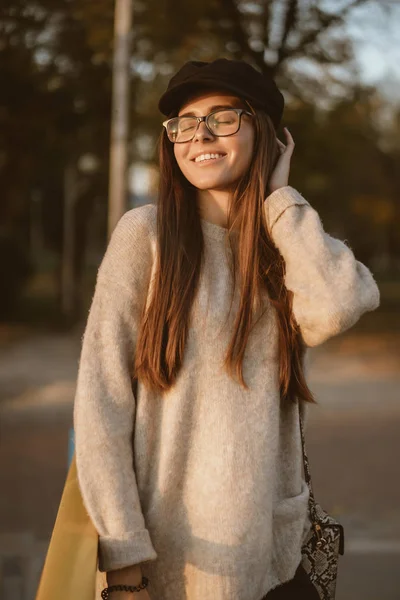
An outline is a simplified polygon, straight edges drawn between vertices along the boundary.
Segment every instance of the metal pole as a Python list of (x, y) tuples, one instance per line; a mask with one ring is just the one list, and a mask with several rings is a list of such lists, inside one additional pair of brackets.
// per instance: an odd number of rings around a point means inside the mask
[(128, 151), (129, 119), (129, 103), (130, 71), (129, 67), (132, 23), (132, 0), (116, 0), (115, 5), (114, 28), (114, 49), (112, 95), (111, 136), (110, 160), (109, 195), (108, 226), (108, 237), (109, 239), (116, 224), (126, 210), (127, 204), (127, 173)]

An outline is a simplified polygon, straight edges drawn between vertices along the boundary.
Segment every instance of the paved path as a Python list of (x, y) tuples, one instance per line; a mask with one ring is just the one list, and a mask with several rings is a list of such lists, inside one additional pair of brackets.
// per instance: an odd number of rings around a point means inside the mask
[[(320, 404), (311, 408), (307, 439), (316, 496), (325, 509), (338, 516), (346, 527), (346, 553), (341, 561), (337, 600), (400, 600), (400, 479), (397, 461), (400, 454), (400, 352), (399, 336), (340, 336), (309, 352), (309, 383)], [(80, 337), (76, 336), (38, 336), (18, 341), (0, 350), (0, 408), (1, 424), (0, 489), (7, 489), (9, 493), (0, 495), (0, 533), (32, 532), (37, 539), (47, 539), (52, 529), (66, 472), (68, 430), (72, 423), (72, 403), (79, 357)]]
[(400, 600), (400, 482), (398, 460), (400, 453), (400, 340), (394, 336), (377, 338), (365, 336), (361, 338), (340, 336), (333, 341), (311, 351), (310, 370), (310, 386), (320, 404), (311, 408), (307, 438), (316, 497), (325, 509), (334, 513), (345, 526), (346, 538), (345, 556), (341, 557), (337, 594), (337, 600)]

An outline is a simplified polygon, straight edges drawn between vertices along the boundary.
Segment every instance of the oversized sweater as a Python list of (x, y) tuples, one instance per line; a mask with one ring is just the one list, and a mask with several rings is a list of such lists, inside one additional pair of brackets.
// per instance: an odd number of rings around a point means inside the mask
[[(182, 368), (172, 389), (161, 395), (149, 392), (139, 381), (136, 391), (132, 385), (132, 369), (141, 311), (147, 301), (156, 264), (156, 205), (151, 204), (127, 211), (115, 229), (98, 272), (96, 286), (83, 339), (74, 409), (78, 478), (85, 506), (99, 534), (99, 570), (108, 571), (139, 563), (150, 581), (148, 589), (152, 600), (260, 600), (270, 589), (292, 578), (301, 559), (301, 545), (310, 526), (308, 515), (308, 490), (303, 477), (298, 404), (280, 403), (277, 321), (275, 308), (270, 304), (251, 332), (243, 361), (243, 374), (249, 390), (234, 381), (222, 367), (238, 307), (238, 289), (227, 324), (223, 327), (230, 305), (232, 280), (228, 260), (227, 229), (202, 219), (205, 258), (190, 320)], [(264, 202), (268, 227), (286, 265), (285, 284), (293, 293), (293, 311), (306, 346), (312, 347), (353, 326), (363, 313), (379, 307), (379, 290), (369, 269), (355, 258), (349, 246), (325, 233), (318, 213), (296, 189), (288, 185), (272, 193)]]

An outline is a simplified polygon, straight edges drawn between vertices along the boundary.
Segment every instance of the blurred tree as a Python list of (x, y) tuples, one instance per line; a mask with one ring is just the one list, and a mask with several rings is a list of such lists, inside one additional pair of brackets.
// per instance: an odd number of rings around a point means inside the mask
[[(368, 0), (349, 0), (338, 5), (306, 0), (205, 0), (201, 3), (189, 3), (183, 0), (135, 0), (132, 66), (132, 159), (143, 158), (144, 136), (149, 136), (151, 152), (147, 152), (146, 160), (153, 160), (161, 119), (157, 109), (157, 101), (173, 71), (187, 59), (211, 60), (219, 56), (233, 57), (249, 61), (262, 70), (273, 74), (286, 97), (285, 123), (293, 130), (297, 144), (292, 181), (315, 201), (321, 212), (338, 231), (344, 223), (355, 244), (364, 244), (359, 226), (367, 227), (370, 241), (364, 253), (372, 255), (374, 243), (391, 251), (397, 248), (392, 227), (399, 222), (398, 208), (393, 212), (394, 199), (398, 197), (398, 148), (381, 148), (379, 128), (371, 126), (375, 109), (371, 99), (373, 91), (357, 88), (355, 71), (352, 79), (352, 46), (343, 26), (351, 11), (359, 9)], [(27, 254), (29, 247), (31, 203), (40, 191), (44, 235), (47, 248), (59, 256), (62, 248), (63, 216), (63, 180), (67, 165), (78, 165), (83, 154), (94, 157), (97, 168), (90, 171), (78, 170), (80, 181), (74, 216), (76, 239), (74, 262), (77, 279), (83, 271), (87, 237), (98, 230), (98, 240), (105, 244), (113, 20), (113, 0), (3, 0), (0, 9), (0, 179), (2, 198), (0, 208), (1, 228), (19, 239)], [(390, 3), (383, 0), (379, 5), (386, 8)]]
[[(343, 239), (348, 238), (350, 246), (356, 248), (359, 258), (367, 262), (385, 257), (386, 268), (393, 268), (400, 256), (400, 215), (398, 198), (400, 194), (400, 143), (400, 129), (397, 122), (397, 145), (386, 145), (386, 137), (377, 124), (376, 115), (383, 102), (377, 92), (367, 87), (355, 86), (350, 95), (326, 112), (317, 111), (312, 104), (297, 104), (288, 109), (286, 120), (296, 142), (296, 146), (291, 173), (291, 180), (295, 186), (301, 189), (320, 213), (331, 233)], [(390, 137), (396, 133), (391, 128)]]
[[(75, 206), (74, 222), (77, 233), (74, 262), (77, 277), (82, 272), (85, 243), (90, 215), (95, 201), (106, 204), (108, 150), (109, 141), (110, 75), (108, 62), (99, 57), (84, 22), (70, 10), (73, 2), (55, 2), (44, 0), (38, 3), (6, 2), (1, 8), (0, 27), (1, 35), (0, 58), (0, 117), (2, 121), (0, 180), (3, 191), (1, 210), (2, 229), (12, 231), (23, 240), (26, 253), (29, 249), (29, 228), (30, 207), (34, 190), (41, 190), (43, 229), (47, 248), (60, 255), (62, 250), (63, 212), (64, 197), (63, 190), (64, 170), (69, 163), (77, 164), (82, 155), (91, 154), (98, 160), (96, 173), (82, 173), (81, 192)], [(91, 26), (97, 31), (102, 31), (102, 22), (98, 29), (92, 21)], [(60, 279), (61, 273), (59, 267), (57, 273)], [(112, 28), (112, 22), (108, 21), (108, 26)]]
[[(136, 49), (135, 60), (137, 72), (153, 83), (151, 87), (145, 83), (137, 103), (137, 108), (141, 116), (152, 123), (152, 116), (156, 111), (156, 102), (173, 71), (186, 60), (212, 60), (219, 55), (248, 61), (265, 73), (270, 73), (289, 98), (312, 99), (327, 99), (333, 95), (346, 95), (348, 83), (343, 75), (354, 69), (352, 44), (344, 27), (347, 17), (370, 0), (350, 0), (340, 5), (331, 4), (329, 10), (323, 1), (310, 2), (305, 0), (205, 0), (199, 4), (188, 3), (184, 0), (141, 0), (138, 11), (136, 2), (135, 31)], [(386, 7), (385, 0), (381, 6)]]

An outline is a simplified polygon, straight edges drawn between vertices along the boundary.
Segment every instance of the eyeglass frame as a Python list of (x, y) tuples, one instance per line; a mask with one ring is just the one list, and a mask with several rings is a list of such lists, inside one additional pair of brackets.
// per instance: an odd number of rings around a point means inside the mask
[[(236, 134), (240, 130), (241, 124), (241, 119), (243, 114), (253, 117), (255, 115), (245, 109), (232, 107), (225, 108), (219, 108), (211, 112), (205, 116), (199, 117), (192, 115), (188, 116), (176, 117), (172, 117), (164, 121), (162, 124), (165, 127), (168, 139), (172, 143), (186, 143), (193, 140), (198, 130), (200, 123), (204, 121), (207, 129), (212, 136), (219, 137), (228, 137)], [(218, 112), (223, 112), (229, 110), (234, 111), (239, 117), (238, 129), (232, 133), (220, 135), (215, 134), (209, 129), (208, 124), (208, 119), (214, 114)], [(171, 121), (177, 118), (192, 118), (197, 120), (197, 126), (193, 134), (192, 138), (184, 141), (179, 142), (170, 140), (167, 130), (167, 124)]]

